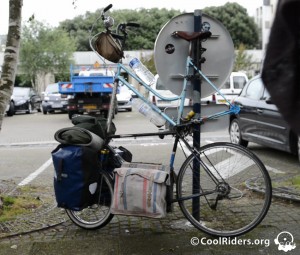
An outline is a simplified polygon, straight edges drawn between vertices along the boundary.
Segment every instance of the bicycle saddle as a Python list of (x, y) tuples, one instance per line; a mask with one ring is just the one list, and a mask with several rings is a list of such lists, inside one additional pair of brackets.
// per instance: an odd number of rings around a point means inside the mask
[(210, 31), (196, 32), (177, 31), (176, 31), (172, 33), (172, 35), (183, 39), (187, 41), (192, 41), (197, 39), (204, 40), (210, 37), (211, 36), (211, 32)]

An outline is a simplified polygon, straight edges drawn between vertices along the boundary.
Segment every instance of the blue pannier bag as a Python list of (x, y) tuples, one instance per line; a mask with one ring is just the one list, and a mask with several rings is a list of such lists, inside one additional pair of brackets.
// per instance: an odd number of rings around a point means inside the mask
[(89, 147), (84, 146), (60, 145), (52, 152), (52, 157), (55, 171), (54, 176), (54, 189), (58, 208), (59, 207), (76, 211), (79, 211), (93, 204), (96, 200), (97, 182), (99, 179), (99, 158), (98, 151)]

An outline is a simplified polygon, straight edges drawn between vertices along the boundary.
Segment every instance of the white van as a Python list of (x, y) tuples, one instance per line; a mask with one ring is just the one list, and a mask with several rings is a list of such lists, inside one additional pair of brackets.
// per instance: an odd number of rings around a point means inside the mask
[[(230, 102), (236, 97), (240, 94), (241, 91), (248, 81), (248, 78), (246, 74), (242, 72), (232, 72), (229, 78), (225, 83), (219, 90), (224, 95), (226, 99)], [(217, 92), (208, 97), (204, 98), (201, 99), (202, 103), (209, 103), (224, 104), (228, 104), (224, 98)]]
[[(153, 94), (154, 93), (149, 92), (149, 101), (151, 102), (159, 108), (162, 109), (164, 109), (168, 107), (179, 107), (180, 105), (180, 101), (178, 100), (171, 101), (163, 100)], [(160, 79), (158, 74), (156, 74), (155, 77), (155, 82), (152, 86), (152, 90), (153, 88), (156, 92), (164, 97), (169, 98), (176, 97), (178, 96), (174, 94), (163, 85), (161, 79)], [(184, 106), (188, 106), (191, 105), (191, 100), (189, 99), (185, 99)]]

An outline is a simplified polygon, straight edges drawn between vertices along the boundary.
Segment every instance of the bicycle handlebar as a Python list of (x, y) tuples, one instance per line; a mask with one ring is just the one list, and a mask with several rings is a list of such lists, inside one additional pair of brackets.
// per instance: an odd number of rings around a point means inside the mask
[(129, 22), (125, 25), (128, 26), (139, 28), (140, 26), (140, 24), (132, 22)]
[(104, 13), (108, 11), (108, 10), (112, 8), (112, 6), (114, 5), (110, 4), (108, 6), (104, 8), (102, 12), (102, 17)]

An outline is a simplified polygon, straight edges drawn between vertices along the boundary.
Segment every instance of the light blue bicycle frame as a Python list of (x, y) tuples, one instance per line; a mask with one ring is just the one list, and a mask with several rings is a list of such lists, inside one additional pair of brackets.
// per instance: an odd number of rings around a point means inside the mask
[[(119, 80), (138, 96), (142, 100), (148, 105), (156, 112), (159, 114), (172, 126), (179, 124), (182, 117), (186, 95), (187, 85), (187, 81), (186, 77), (183, 77), (183, 86), (182, 90), (181, 95), (171, 98), (162, 96), (156, 91), (144, 82), (133, 72), (123, 65), (124, 64), (119, 63), (118, 65), (117, 72), (115, 77), (115, 81)], [(148, 91), (152, 92), (156, 96), (163, 100), (167, 101), (171, 101), (180, 100), (180, 103), (178, 113), (177, 120), (172, 119), (164, 112), (145, 98), (134, 86), (124, 79), (124, 78), (121, 74), (123, 70), (143, 86)], [(199, 73), (201, 77), (207, 81), (209, 85), (213, 87), (215, 91), (219, 93), (225, 99), (229, 105), (229, 110), (224, 111), (213, 114), (205, 117), (205, 119), (213, 119), (229, 114), (237, 114), (240, 110), (238, 106), (232, 105), (219, 90), (198, 68), (194, 65), (190, 57), (188, 55), (186, 63), (186, 76), (189, 72), (190, 68), (194, 69)], [(111, 103), (108, 120), (108, 131), (109, 129), (112, 118), (113, 108)], [(114, 82), (114, 90), (112, 96), (114, 98), (117, 91), (118, 82)]]

